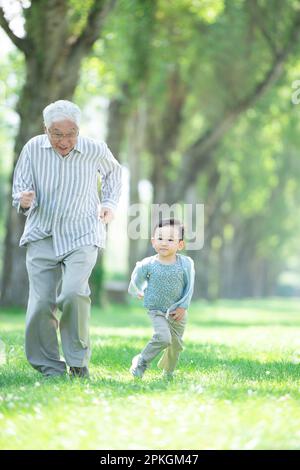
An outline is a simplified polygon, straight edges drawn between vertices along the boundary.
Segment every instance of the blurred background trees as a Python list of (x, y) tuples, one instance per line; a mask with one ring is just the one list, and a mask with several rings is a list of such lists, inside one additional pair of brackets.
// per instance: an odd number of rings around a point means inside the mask
[[(197, 272), (196, 295), (211, 299), (222, 297), (235, 298), (257, 296), (299, 294), (300, 283), (298, 246), (300, 222), (298, 212), (300, 200), (299, 182), (299, 109), (292, 101), (292, 83), (299, 78), (300, 4), (294, 0), (131, 0), (102, 1), (50, 0), (24, 1), (17, 18), (24, 18), (24, 30), (16, 28), (9, 16), (12, 2), (2, 2), (1, 27), (14, 44), (10, 53), (1, 55), (1, 97), (0, 118), (1, 175), (0, 208), (3, 265), (2, 276), (2, 302), (8, 304), (24, 304), (27, 294), (24, 254), (17, 246), (24, 222), (10, 207), (10, 183), (12, 169), (21, 148), (29, 138), (42, 131), (41, 111), (46, 104), (59, 98), (74, 99), (84, 110), (83, 134), (105, 139), (126, 170), (129, 183), (122, 208), (138, 202), (155, 203), (203, 203), (205, 207), (205, 239), (203, 249), (187, 253), (194, 258)], [(148, 240), (126, 240), (126, 211), (122, 210), (109, 230), (110, 242), (105, 257), (105, 277), (127, 280), (133, 264), (148, 252)], [(101, 284), (102, 270), (96, 272), (95, 290)]]

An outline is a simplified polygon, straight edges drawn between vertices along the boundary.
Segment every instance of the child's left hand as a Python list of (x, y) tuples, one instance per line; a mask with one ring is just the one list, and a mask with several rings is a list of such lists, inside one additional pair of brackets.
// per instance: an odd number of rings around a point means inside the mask
[(172, 315), (172, 318), (177, 321), (181, 321), (185, 315), (186, 314), (186, 310), (183, 308), (178, 307), (175, 311), (171, 312), (170, 311), (170, 315)]

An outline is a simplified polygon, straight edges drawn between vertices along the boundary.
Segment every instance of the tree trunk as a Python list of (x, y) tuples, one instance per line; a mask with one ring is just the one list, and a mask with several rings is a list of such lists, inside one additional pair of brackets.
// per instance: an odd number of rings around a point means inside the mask
[[(14, 168), (17, 161), (20, 151), (26, 142), (32, 137), (43, 132), (42, 110), (50, 102), (60, 99), (72, 99), (79, 77), (79, 72), (82, 59), (89, 53), (94, 43), (100, 35), (104, 20), (107, 15), (114, 6), (115, 0), (95, 2), (89, 13), (85, 28), (78, 37), (68, 33), (68, 2), (62, 1), (49, 0), (45, 3), (38, 0), (25, 10), (27, 36), (23, 39), (17, 38), (10, 29), (2, 8), (0, 11), (0, 24), (17, 47), (24, 52), (26, 62), (26, 78), (17, 109), (20, 116), (20, 125), (15, 144)], [(28, 294), (28, 283), (25, 268), (25, 249), (19, 250), (18, 243), (24, 228), (25, 217), (16, 213), (15, 209), (11, 205), (8, 211), (5, 244), (5, 253), (2, 280), (1, 299), (2, 305), (10, 306), (15, 305), (22, 306), (26, 305)]]
[[(124, 138), (127, 113), (126, 100), (127, 102), (126, 90), (127, 88), (125, 84), (123, 88), (124, 93), (121, 97), (111, 100), (108, 109), (108, 124), (107, 129), (106, 142), (115, 157), (120, 161), (121, 151)], [(103, 282), (105, 278), (104, 263), (106, 250), (101, 250), (98, 255), (98, 258), (95, 267), (92, 272), (90, 280), (91, 296), (92, 304), (102, 307), (103, 303)], [(107, 228), (109, 237), (109, 225)]]
[[(144, 100), (142, 99), (134, 111), (130, 120), (128, 153), (130, 177), (130, 196), (129, 198), (131, 207), (140, 203), (139, 190), (139, 184), (141, 177), (141, 154), (144, 148), (145, 135), (145, 131), (147, 119), (147, 114)], [(136, 239), (132, 237), (129, 229), (129, 242), (128, 265), (129, 272), (131, 272), (138, 258), (139, 260), (143, 241), (141, 238), (143, 227), (141, 226), (136, 227), (140, 233), (139, 237)], [(142, 214), (139, 210), (137, 216), (141, 218)]]
[(122, 145), (124, 141), (127, 120), (130, 113), (129, 94), (129, 87), (127, 83), (123, 83), (121, 87), (122, 95), (110, 101), (108, 109), (108, 127), (106, 141), (113, 154), (119, 159), (121, 155)]

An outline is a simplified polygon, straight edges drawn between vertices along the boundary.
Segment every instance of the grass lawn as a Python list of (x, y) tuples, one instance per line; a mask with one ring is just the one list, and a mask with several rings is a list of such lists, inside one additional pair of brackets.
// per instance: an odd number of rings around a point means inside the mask
[(205, 303), (193, 303), (189, 313), (189, 322), (185, 337), (185, 350), (182, 354), (176, 377), (173, 382), (166, 382), (161, 378), (155, 362), (141, 381), (134, 381), (128, 371), (132, 356), (139, 352), (151, 335), (150, 324), (146, 312), (134, 301), (130, 307), (110, 306), (102, 311), (93, 309), (91, 328), (93, 351), (90, 368), (91, 379), (87, 381), (60, 379), (45, 380), (26, 363), (23, 350), (24, 326), (24, 312), (1, 312), (0, 329), (6, 348), (6, 361), (0, 367), (0, 449), (300, 449), (300, 393), (299, 389), (300, 351), (300, 300), (275, 300)]

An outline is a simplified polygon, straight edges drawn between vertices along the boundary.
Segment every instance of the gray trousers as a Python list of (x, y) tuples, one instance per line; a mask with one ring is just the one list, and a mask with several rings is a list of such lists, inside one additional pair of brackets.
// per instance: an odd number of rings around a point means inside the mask
[(153, 337), (142, 351), (141, 353), (141, 357), (148, 365), (160, 352), (164, 350), (162, 357), (158, 363), (158, 367), (171, 374), (175, 369), (178, 361), (180, 352), (183, 350), (183, 342), (182, 338), (184, 333), (187, 315), (180, 321), (176, 321), (170, 316), (166, 319), (166, 314), (158, 310), (150, 310), (148, 313), (151, 319), (154, 331)]
[[(44, 239), (29, 243), (27, 247), (26, 264), (29, 280), (29, 297), (26, 318), (25, 349), (27, 358), (31, 365), (46, 376), (58, 375), (66, 372), (66, 362), (60, 358), (57, 331), (59, 326), (64, 357), (69, 366), (80, 367), (87, 366), (91, 355), (89, 331), (90, 305), (90, 292), (88, 281), (97, 259), (98, 247), (93, 245), (80, 247), (60, 257), (56, 257), (53, 248), (52, 236)], [(59, 322), (56, 315), (57, 306), (63, 314)]]

